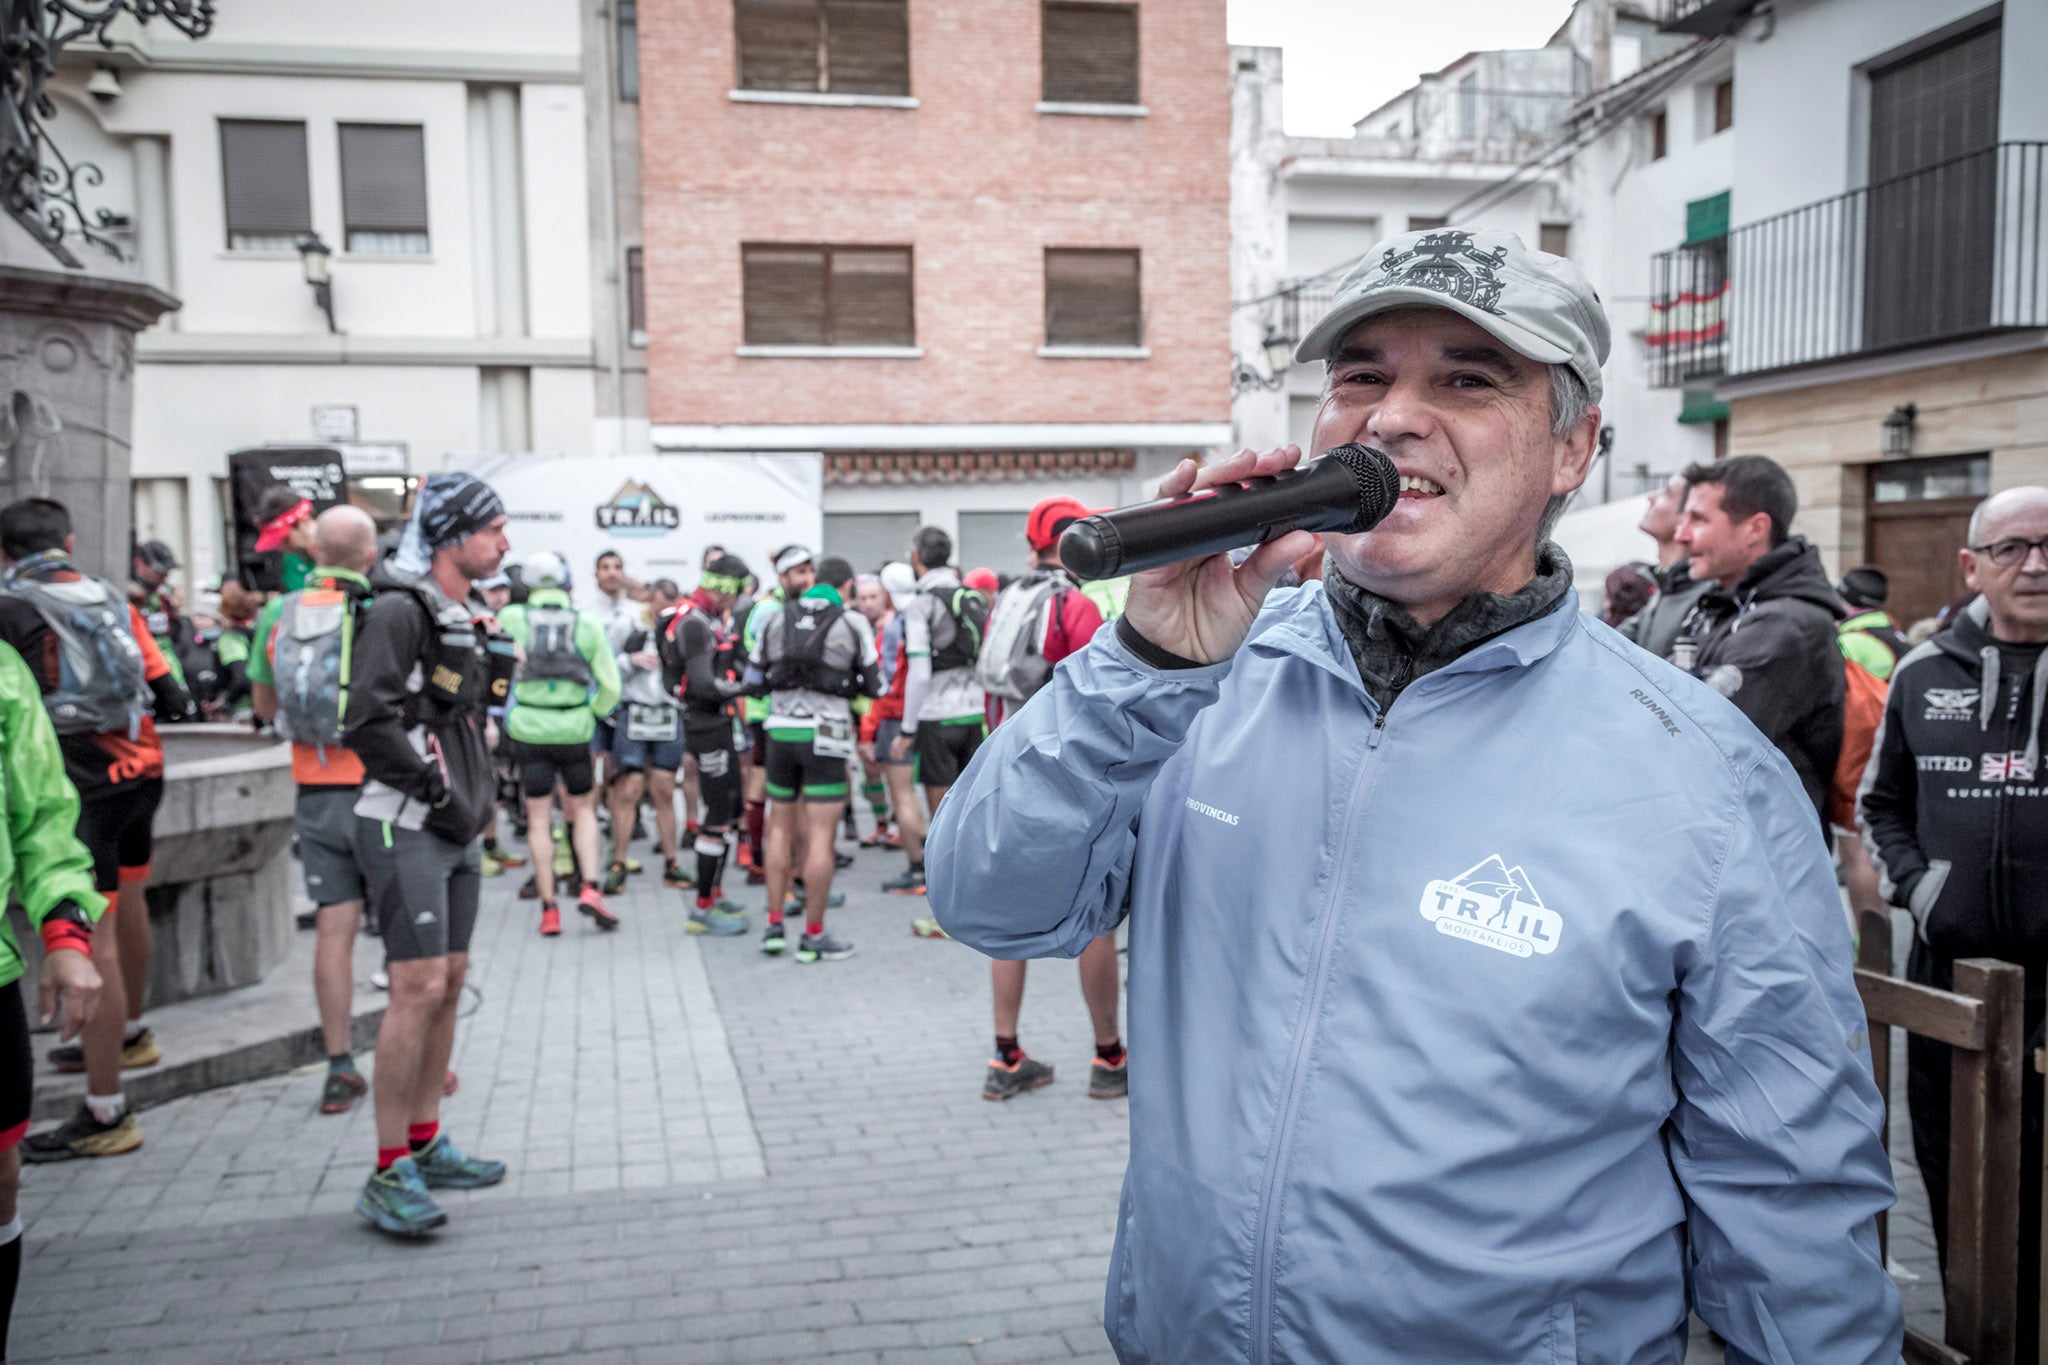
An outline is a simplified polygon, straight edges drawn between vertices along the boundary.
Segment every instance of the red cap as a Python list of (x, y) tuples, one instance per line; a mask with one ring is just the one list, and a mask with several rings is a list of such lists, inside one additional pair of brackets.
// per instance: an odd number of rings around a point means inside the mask
[(963, 577), (963, 586), (987, 593), (994, 593), (1000, 589), (1000, 577), (991, 569), (985, 567), (972, 570)]
[(266, 553), (276, 549), (284, 544), (294, 525), (312, 514), (312, 505), (309, 500), (302, 499), (292, 507), (262, 527), (254, 545), (255, 553)]
[(1026, 532), (1027, 540), (1033, 549), (1042, 550), (1055, 544), (1064, 526), (1060, 524), (1095, 514), (1095, 509), (1089, 508), (1071, 496), (1060, 495), (1044, 499), (1033, 506), (1028, 515)]

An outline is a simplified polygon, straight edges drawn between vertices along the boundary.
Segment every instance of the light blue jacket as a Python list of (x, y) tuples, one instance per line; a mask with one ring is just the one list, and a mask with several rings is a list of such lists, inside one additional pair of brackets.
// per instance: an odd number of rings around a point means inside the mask
[(1445, 1365), (1679, 1365), (1689, 1304), (1729, 1341), (1729, 1362), (1848, 1365), (1899, 1359), (1902, 1304), (1877, 1255), (1873, 1216), (1894, 1202), (1846, 921), (1812, 809), (1787, 763), (1726, 700), (1578, 612), (1576, 597), (1414, 682), (1383, 715), (1365, 691), (1320, 584), (1273, 596), (1233, 662), (1172, 673), (1143, 664), (1106, 628), (992, 736), (936, 814), (927, 851), (931, 904), (949, 934), (1000, 959), (1074, 954), (1129, 915), (1130, 1156), (1106, 1292), (1105, 1328), (1124, 1362), (1441, 1362)]

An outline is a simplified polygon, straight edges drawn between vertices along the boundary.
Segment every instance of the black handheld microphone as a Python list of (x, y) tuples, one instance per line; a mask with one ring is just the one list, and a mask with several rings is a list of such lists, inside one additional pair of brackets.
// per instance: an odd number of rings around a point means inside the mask
[(1391, 461), (1382, 452), (1353, 442), (1332, 448), (1311, 464), (1278, 474), (1205, 489), (1183, 497), (1153, 501), (1079, 519), (1062, 536), (1058, 553), (1064, 566), (1083, 580), (1111, 578), (1270, 541), (1293, 530), (1354, 534), (1369, 530), (1387, 515), (1399, 496), (1399, 477)]

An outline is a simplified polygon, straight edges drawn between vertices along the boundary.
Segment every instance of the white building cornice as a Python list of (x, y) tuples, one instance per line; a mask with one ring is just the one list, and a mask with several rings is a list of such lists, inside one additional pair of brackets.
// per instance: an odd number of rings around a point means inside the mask
[(772, 451), (957, 449), (962, 450), (995, 450), (1073, 447), (1203, 447), (1227, 444), (1232, 436), (1229, 421), (1164, 423), (1014, 423), (790, 425), (723, 424), (655, 424), (652, 429), (653, 444), (660, 450), (745, 450)]
[(142, 334), (136, 344), (136, 361), (145, 364), (367, 365), (585, 367), (594, 365), (594, 348), (589, 338), (439, 338), (306, 334), (203, 334), (161, 331)]
[(514, 84), (581, 83), (582, 71), (575, 53), (534, 53), (386, 48), (319, 47), (276, 44), (239, 44), (208, 42), (179, 45), (119, 45), (114, 65), (130, 65), (142, 71), (172, 73), (459, 81)]

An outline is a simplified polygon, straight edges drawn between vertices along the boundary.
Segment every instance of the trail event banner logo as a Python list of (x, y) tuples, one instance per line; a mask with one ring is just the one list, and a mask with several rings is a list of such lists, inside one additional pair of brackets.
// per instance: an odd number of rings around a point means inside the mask
[(1395, 287), (1421, 287), (1493, 314), (1502, 313), (1498, 305), (1505, 283), (1494, 273), (1508, 258), (1505, 246), (1486, 253), (1472, 246), (1472, 233), (1450, 230), (1427, 233), (1406, 252), (1386, 251), (1379, 266), (1382, 275), (1365, 286), (1365, 293)]
[(609, 501), (595, 508), (595, 518), (598, 528), (618, 536), (629, 538), (659, 538), (677, 529), (681, 522), (681, 511), (660, 498), (647, 483), (629, 479)]
[(1439, 932), (1522, 958), (1554, 952), (1563, 928), (1561, 916), (1544, 905), (1521, 865), (1509, 867), (1497, 853), (1452, 879), (1430, 881), (1423, 893), (1418, 907), (1423, 917), (1433, 922)]

